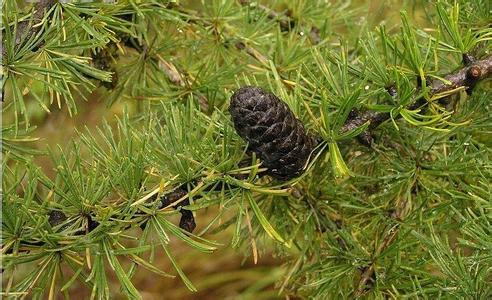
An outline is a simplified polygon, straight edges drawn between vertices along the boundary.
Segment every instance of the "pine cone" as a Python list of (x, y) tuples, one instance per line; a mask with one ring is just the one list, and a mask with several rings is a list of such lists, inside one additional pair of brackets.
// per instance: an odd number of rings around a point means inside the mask
[(66, 215), (63, 212), (59, 211), (53, 210), (51, 211), (50, 211), (48, 215), (49, 215), (48, 221), (51, 225), (52, 226), (56, 226), (62, 223), (67, 219)]
[(255, 152), (263, 162), (263, 166), (268, 168), (268, 174), (280, 180), (287, 180), (296, 177), (301, 174), (311, 152), (315, 146), (315, 140), (307, 134), (302, 123), (296, 117), (286, 104), (273, 94), (269, 93), (258, 87), (247, 86), (239, 89), (231, 97), (230, 111), (235, 128), (239, 135), (249, 143), (249, 150)]

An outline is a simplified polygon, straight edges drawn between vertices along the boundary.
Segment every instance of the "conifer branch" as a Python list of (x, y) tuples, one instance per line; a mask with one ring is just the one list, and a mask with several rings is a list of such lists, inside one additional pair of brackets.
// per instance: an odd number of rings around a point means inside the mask
[[(172, 5), (171, 8), (182, 14), (183, 21), (205, 27), (214, 27), (215, 25), (206, 18), (202, 18), (200, 13), (196, 11), (186, 9), (179, 5)], [(264, 66), (268, 66), (268, 57), (250, 45), (240, 38), (239, 41), (234, 44), (237, 50), (243, 51), (262, 65)], [(163, 70), (168, 76), (172, 83), (173, 79), (177, 84), (181, 84), (183, 82), (176, 79), (180, 78), (187, 84), (191, 83), (184, 74), (177, 72), (176, 68), (171, 65), (163, 63)], [(201, 107), (204, 111), (208, 111), (208, 101), (205, 96), (197, 92), (196, 95)], [(221, 33), (225, 38), (227, 40), (238, 40), (238, 37), (230, 33), (224, 28)], [(286, 82), (286, 78), (284, 74), (280, 73), (280, 77), (283, 79), (283, 83), (289, 88), (293, 87)], [(319, 40), (319, 29), (316, 28), (312, 30)], [(129, 46), (126, 42), (124, 46)], [(128, 38), (124, 38), (123, 40), (128, 40)], [(265, 9), (271, 10), (264, 6)], [(240, 2), (244, 5), (243, 1)], [(275, 12), (275, 14), (279, 14)]]
[[(177, 67), (173, 63), (165, 60), (161, 55), (157, 54), (151, 57), (152, 60), (157, 63), (159, 67), (167, 76), (170, 82), (177, 86), (181, 86), (182, 87), (190, 83), (189, 79), (182, 73), (178, 71)], [(120, 33), (119, 35), (121, 42), (125, 47), (133, 49), (139, 53), (148, 53), (148, 45), (143, 44), (139, 43), (136, 39), (124, 33)]]
[(269, 19), (276, 20), (279, 24), (280, 27), (282, 31), (290, 31), (295, 25), (295, 21), (290, 18), (286, 15), (281, 13), (279, 13), (272, 9), (264, 5), (260, 4), (258, 4), (252, 5), (251, 1), (247, 0), (239, 0), (240, 4), (244, 6), (249, 6), (255, 8), (256, 8), (262, 11), (267, 15)]
[[(376, 281), (376, 277), (374, 261), (372, 261), (369, 265), (362, 269), (362, 273), (358, 282), (356, 285), (357, 289), (355, 293), (355, 297), (359, 297), (369, 290)], [(389, 247), (397, 237), (399, 232), (399, 225), (395, 225), (389, 229), (386, 233), (382, 242), (376, 250), (374, 254), (374, 259), (378, 257), (381, 253)]]
[[(196, 225), (193, 213), (189, 210), (181, 208), (190, 204), (188, 199), (184, 199), (181, 203), (174, 205), (173, 208), (179, 211), (182, 215), (180, 220), (179, 227), (191, 233), (195, 229)], [(186, 196), (188, 193), (184, 186), (186, 185), (181, 185), (168, 194), (159, 198), (159, 202), (157, 208), (160, 209), (170, 205), (173, 203)], [(48, 223), (53, 227), (60, 225), (68, 220), (68, 216), (61, 211), (57, 210), (51, 210), (48, 214)], [(77, 231), (73, 234), (76, 236), (88, 234), (97, 228), (100, 224), (99, 222), (95, 221), (91, 215), (88, 214), (84, 216), (86, 220), (86, 228)], [(19, 250), (29, 252), (29, 248), (33, 246), (40, 247), (47, 243), (41, 241), (37, 242), (21, 240), (19, 244), (28, 248)], [(149, 199), (150, 202), (156, 201), (158, 198), (157, 194)], [(144, 230), (148, 222), (145, 222), (140, 225), (140, 229)], [(65, 229), (70, 226), (70, 223), (61, 227), (60, 230)], [(9, 249), (5, 254), (12, 254), (12, 249)], [(132, 225), (128, 225), (125, 229), (129, 229)], [(136, 213), (136, 217), (140, 216)], [(70, 222), (73, 224), (74, 221)]]
[[(15, 34), (14, 46), (17, 47), (35, 35), (41, 30), (42, 26), (34, 26), (42, 21), (45, 15), (58, 1), (56, 0), (41, 0), (35, 5), (31, 20), (26, 20), (18, 23)], [(2, 49), (2, 55), (3, 61), (6, 55), (6, 49), (4, 46)]]
[[(42, 26), (33, 26), (41, 22), (44, 17), (45, 13), (49, 11), (58, 1), (56, 0), (41, 0), (37, 2), (34, 8), (34, 12), (31, 20), (26, 20), (18, 23), (16, 29), (14, 39), (14, 48), (16, 48), (20, 45), (34, 36), (41, 30)], [(2, 65), (6, 64), (7, 49), (5, 46), (4, 40), (2, 40), (1, 51), (1, 57)], [(5, 88), (2, 87), (0, 102), (4, 101)], [(0, 76), (3, 82), (3, 77), (4, 75)]]
[(239, 50), (243, 50), (250, 56), (256, 60), (260, 63), (264, 65), (268, 63), (268, 58), (260, 52), (254, 48), (248, 45), (243, 42), (237, 42), (235, 45), (235, 47)]
[[(328, 15), (324, 1), (297, 3), (294, 11), (277, 9), (291, 5), (287, 2), (236, 0), (224, 6), (204, 2), (200, 5), (149, 3), (104, 5), (93, 3), (53, 6), (57, 1), (40, 0), (16, 26), (7, 27), (9, 65), (7, 85), (15, 95), (9, 111), (26, 112), (23, 101), (35, 98), (43, 108), (65, 99), (79, 105), (77, 96), (89, 97), (96, 83), (108, 87), (112, 101), (130, 95), (149, 104), (127, 112), (100, 127), (78, 135), (73, 148), (60, 147), (61, 154), (53, 153), (55, 174), (42, 172), (26, 151), (6, 149), (2, 231), (2, 267), (10, 277), (3, 296), (54, 297), (66, 293), (75, 282), (87, 282), (94, 297), (109, 298), (115, 280), (106, 280), (109, 271), (114, 273), (128, 298), (139, 298), (133, 275), (140, 266), (163, 276), (154, 254), (160, 245), (188, 289), (197, 290), (186, 276), (189, 266), (176, 263), (174, 239), (208, 254), (218, 248), (207, 236), (231, 227), (232, 246), (243, 246), (251, 239), (255, 262), (263, 238), (294, 247), (294, 251), (278, 250), (292, 258), (292, 269), (287, 272), (279, 294), (327, 299), (350, 297), (431, 297), (446, 294), (456, 298), (490, 298), (490, 225), (486, 217), (488, 202), (487, 145), (481, 146), (490, 122), (487, 91), (492, 65), (489, 49), (476, 50), (490, 40), (485, 6), (470, 2), (445, 0), (429, 8), (429, 24), (436, 24), (437, 38), (421, 39), (423, 32), (410, 26), (403, 12), (404, 31), (400, 36), (380, 31), (380, 39), (371, 33), (366, 40), (359, 30), (332, 30), (341, 17), (350, 28), (367, 27), (363, 13), (347, 19), (350, 6), (330, 4)], [(452, 112), (440, 111), (454, 103), (457, 93), (472, 92), (478, 96), (461, 107), (459, 118), (473, 117), (473, 125), (457, 127), (453, 136), (417, 130), (393, 132), (394, 137), (370, 153), (353, 149), (342, 141), (355, 137), (369, 146), (372, 142), (371, 132), (385, 121), (403, 117), (414, 126), (443, 125)], [(340, 56), (328, 50), (310, 51), (309, 47), (320, 41), (319, 29), (306, 20), (324, 23), (324, 29), (360, 45), (364, 51), (348, 51), (343, 44)], [(393, 71), (436, 67), (449, 62), (449, 52), (464, 53), (452, 72), (415, 78), (407, 73), (394, 77)], [(225, 96), (232, 86), (244, 84), (267, 86), (290, 99), (270, 101), (276, 95), (265, 96), (251, 87), (245, 97), (237, 97), (236, 109), (230, 114), (233, 103)], [(364, 99), (382, 91), (392, 97), (393, 113), (365, 109), (349, 111), (353, 107), (364, 107)], [(302, 115), (305, 127), (318, 132), (320, 145), (305, 146), (309, 135), (295, 115)], [(209, 213), (217, 213), (198, 236), (190, 235)], [(195, 103), (168, 101), (177, 95), (192, 96)], [(15, 150), (23, 161), (8, 157)], [(474, 90), (479, 81), (487, 81), (483, 88)], [(248, 157), (253, 151), (261, 164)], [(29, 140), (12, 134), (16, 142)], [(368, 83), (375, 89), (359, 90)], [(486, 53), (476, 58), (466, 53)], [(130, 258), (131, 266), (119, 262)], [(73, 269), (66, 279), (66, 266)]]
[[(408, 214), (407, 207), (408, 201), (402, 201), (396, 204), (396, 208), (390, 215), (391, 218), (398, 223), (394, 224), (389, 229), (385, 231), (383, 239), (381, 243), (374, 251), (372, 256), (372, 260), (369, 265), (361, 269), (361, 274), (359, 279), (355, 286), (356, 287), (355, 296), (360, 297), (369, 290), (370, 290), (377, 279), (376, 277), (375, 262), (380, 255), (395, 241), (399, 233), (400, 229), (400, 223), (406, 216)], [(416, 185), (413, 186), (416, 188)]]
[[(492, 75), (492, 56), (473, 62), (468, 56), (464, 60), (468, 65), (444, 77), (445, 81), (437, 79), (432, 80), (429, 85), (430, 86), (429, 97), (446, 97), (457, 92), (463, 88), (469, 93), (473, 90), (476, 84)], [(363, 143), (370, 142), (367, 138), (371, 131), (390, 118), (390, 114), (386, 112), (367, 111), (362, 113), (355, 111), (341, 129), (342, 132), (346, 132), (361, 126), (369, 121), (368, 131), (364, 132), (358, 139)], [(413, 104), (409, 106), (409, 109), (416, 109), (426, 104), (425, 98), (420, 98)]]
[[(269, 19), (277, 21), (280, 27), (281, 31), (287, 32), (292, 30), (296, 25), (296, 21), (291, 18), (290, 14), (290, 10), (285, 13), (280, 13), (262, 4), (257, 3), (252, 5), (251, 1), (247, 0), (240, 0), (240, 5), (247, 6), (258, 9), (262, 11), (267, 15)], [(313, 44), (317, 44), (321, 41), (319, 28), (313, 25), (310, 30), (309, 36)]]
[[(190, 86), (193, 81), (190, 77), (179, 71), (177, 67), (171, 62), (165, 59), (160, 54), (155, 54), (150, 57), (158, 66), (160, 70), (164, 72), (172, 84), (178, 87)], [(93, 63), (102, 70), (109, 70), (113, 72), (113, 77), (111, 83), (101, 82), (108, 88), (113, 89), (117, 84), (118, 78), (116, 70), (112, 66), (111, 56), (106, 55), (107, 51), (115, 45), (111, 41), (104, 49), (92, 55)], [(133, 37), (126, 33), (122, 33), (118, 33), (121, 44), (126, 47), (134, 50), (139, 53), (146, 55), (149, 51), (149, 45), (143, 44)], [(205, 95), (197, 91), (192, 91), (198, 100), (198, 102), (203, 111), (208, 111), (209, 107), (208, 102), (209, 102)], [(120, 18), (127, 19), (131, 19), (130, 15), (125, 15)]]
[[(269, 59), (267, 55), (265, 55), (244, 41), (245, 40), (240, 39), (235, 45), (236, 49), (243, 51), (264, 66), (268, 66), (268, 61)], [(207, 20), (202, 18), (200, 18), (200, 14), (194, 11), (186, 10), (179, 6), (176, 6), (173, 8), (182, 13), (188, 17), (187, 21), (194, 24), (199, 24), (205, 27), (214, 26), (214, 24)], [(316, 40), (315, 44), (320, 41), (319, 33), (319, 29), (313, 25), (310, 35), (312, 39)], [(237, 37), (230, 33), (225, 29), (222, 30), (222, 35), (226, 36), (228, 40), (233, 39), (238, 39)], [(266, 11), (268, 15), (272, 15), (278, 16), (279, 14), (268, 8), (262, 5), (259, 6)], [(291, 88), (292, 86), (287, 83), (285, 75), (280, 72), (279, 76), (283, 79), (282, 81), (286, 87)], [(249, 5), (249, 1), (239, 1), (243, 5)], [(229, 34), (232, 36), (227, 36)]]

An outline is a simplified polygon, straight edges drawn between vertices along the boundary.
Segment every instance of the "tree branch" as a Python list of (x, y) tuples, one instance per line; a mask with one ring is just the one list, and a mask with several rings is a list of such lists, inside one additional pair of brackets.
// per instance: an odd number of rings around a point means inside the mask
[(290, 31), (295, 25), (295, 21), (290, 18), (284, 14), (280, 13), (277, 12), (264, 5), (260, 4), (258, 4), (252, 5), (251, 1), (247, 0), (241, 0), (239, 1), (242, 6), (250, 6), (248, 7), (256, 8), (262, 11), (267, 15), (269, 19), (273, 20), (277, 20), (279, 24), (282, 31)]
[[(46, 12), (50, 10), (58, 1), (56, 0), (41, 0), (37, 2), (34, 8), (34, 12), (31, 19), (23, 21), (18, 23), (15, 34), (15, 47), (17, 47), (38, 33), (43, 26), (34, 26), (42, 21)], [(3, 61), (6, 55), (6, 49), (4, 46), (2, 49), (2, 63)]]
[[(355, 297), (357, 298), (361, 296), (370, 289), (377, 279), (376, 280), (375, 265), (374, 259), (369, 265), (362, 269), (362, 272), (359, 280), (357, 284), (357, 288), (355, 292)], [(397, 237), (399, 230), (399, 225), (397, 224), (389, 229), (386, 234), (382, 242), (376, 250), (375, 253), (375, 257), (379, 256), (380, 254), (390, 246)]]
[[(375, 247), (370, 264), (361, 269), (361, 276), (356, 284), (355, 297), (357, 298), (361, 296), (365, 293), (372, 288), (377, 279), (376, 274), (375, 264), (378, 258), (396, 239), (399, 233), (401, 227), (400, 222), (409, 214), (408, 210), (408, 201), (401, 201), (396, 204), (396, 209), (389, 216), (398, 223), (391, 225), (389, 229), (384, 231), (384, 236), (382, 241), (377, 248)], [(417, 189), (416, 182), (412, 188)]]
[[(281, 31), (287, 32), (292, 30), (296, 25), (296, 21), (290, 16), (291, 12), (287, 10), (287, 13), (279, 13), (272, 9), (262, 4), (258, 4), (252, 5), (250, 0), (240, 0), (239, 3), (243, 6), (247, 6), (258, 9), (262, 11), (267, 15), (269, 19), (277, 21), (280, 27)], [(319, 28), (313, 25), (309, 33), (309, 36), (313, 44), (317, 44), (321, 41)]]
[[(467, 56), (468, 65), (462, 68), (457, 71), (446, 76), (444, 81), (436, 79), (430, 82), (429, 86), (430, 86), (429, 96), (441, 96), (446, 97), (455, 93), (453, 90), (457, 92), (459, 88), (464, 88), (469, 94), (478, 82), (492, 76), (492, 55), (480, 60), (472, 62)], [(361, 113), (356, 111), (347, 121), (342, 128), (340, 132), (346, 132), (361, 126), (367, 122), (369, 122), (369, 126), (368, 130), (371, 131), (390, 118), (390, 114), (386, 112), (380, 112), (368, 111)], [(408, 107), (411, 109), (416, 109), (426, 104), (425, 99), (421, 98)], [(369, 134), (369, 132), (365, 131), (362, 136)]]
[[(41, 22), (46, 12), (50, 10), (58, 1), (56, 0), (41, 0), (37, 2), (34, 8), (34, 12), (31, 19), (23, 21), (18, 23), (16, 28), (14, 40), (14, 48), (16, 48), (20, 45), (28, 40), (39, 32), (42, 26), (33, 26)], [(5, 66), (6, 64), (7, 48), (5, 48), (5, 41), (3, 38), (1, 48), (1, 57), (2, 65)], [(5, 88), (2, 87), (0, 102), (4, 101)], [(5, 82), (2, 77), (0, 81)], [(5, 76), (2, 73), (1, 77)]]

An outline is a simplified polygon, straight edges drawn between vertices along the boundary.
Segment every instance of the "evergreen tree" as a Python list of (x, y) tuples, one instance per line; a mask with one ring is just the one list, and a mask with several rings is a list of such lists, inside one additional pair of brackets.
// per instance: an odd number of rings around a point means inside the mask
[[(9, 298), (68, 298), (76, 285), (84, 285), (92, 298), (105, 299), (121, 293), (128, 298), (143, 298), (133, 281), (137, 268), (156, 274), (155, 285), (177, 275), (192, 294), (197, 288), (177, 262), (181, 254), (172, 248), (176, 241), (186, 244), (189, 252), (202, 251), (213, 261), (217, 248), (234, 247), (257, 262), (261, 254), (271, 250), (283, 265), (274, 291), (277, 296), (328, 299), (361, 298), (403, 298), (490, 299), (492, 295), (492, 133), (491, 102), (492, 47), (491, 6), (490, 0), (384, 1), (378, 6), (370, 1), (259, 1), (232, 0), (194, 1), (66, 1), (42, 0), (35, 3), (7, 0), (2, 2), (2, 296)], [(108, 115), (99, 128), (78, 131), (69, 143), (39, 147), (37, 126), (48, 113), (73, 115), (94, 101), (96, 95), (103, 95)], [(163, 270), (154, 263), (157, 256), (166, 256), (175, 270)], [(215, 233), (229, 231), (229, 246), (216, 242)], [(55, 170), (43, 170), (38, 159), (50, 156)], [(109, 277), (115, 275), (121, 285), (110, 285)]]

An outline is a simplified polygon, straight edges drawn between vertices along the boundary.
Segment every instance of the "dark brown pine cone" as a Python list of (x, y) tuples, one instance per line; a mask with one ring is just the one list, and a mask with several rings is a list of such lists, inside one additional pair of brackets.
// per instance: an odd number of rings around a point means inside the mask
[(268, 174), (280, 180), (287, 180), (296, 177), (301, 174), (311, 152), (315, 146), (315, 140), (306, 133), (303, 125), (284, 102), (274, 95), (258, 87), (248, 86), (239, 89), (231, 97), (230, 111), (235, 128), (239, 135), (249, 143), (249, 150), (254, 151), (263, 162), (263, 166), (268, 168)]

